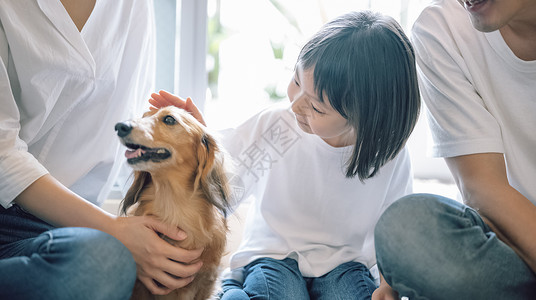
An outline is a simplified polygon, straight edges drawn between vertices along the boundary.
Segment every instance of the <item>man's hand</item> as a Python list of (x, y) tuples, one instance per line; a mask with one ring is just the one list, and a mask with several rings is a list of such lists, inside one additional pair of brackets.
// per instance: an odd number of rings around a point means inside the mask
[(178, 229), (166, 226), (154, 219), (149, 217), (118, 217), (115, 235), (131, 252), (137, 265), (137, 275), (139, 280), (148, 288), (151, 293), (158, 295), (163, 295), (167, 294), (173, 290), (186, 286), (194, 279), (194, 275), (198, 272), (202, 265), (202, 263), (199, 259), (203, 249), (191, 250), (186, 250), (173, 246), (158, 236), (157, 232), (165, 235), (174, 240), (182, 240), (186, 238), (186, 234)]

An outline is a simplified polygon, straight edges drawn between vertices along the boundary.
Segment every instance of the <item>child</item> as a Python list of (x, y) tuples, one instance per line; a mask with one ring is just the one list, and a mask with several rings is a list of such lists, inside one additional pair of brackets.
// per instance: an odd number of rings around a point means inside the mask
[[(392, 202), (412, 191), (411, 165), (405, 145), (418, 117), (420, 103), (413, 49), (396, 20), (377, 13), (366, 11), (348, 13), (326, 24), (302, 49), (288, 91), (291, 105), (277, 105), (261, 112), (237, 128), (222, 132), (224, 145), (238, 163), (239, 178), (245, 187), (243, 199), (253, 195), (254, 201), (248, 214), (242, 243), (231, 259), (231, 271), (223, 282), (222, 299), (303, 299), (316, 298), (339, 299), (370, 299), (377, 286), (370, 270), (376, 263), (373, 236), (374, 227), (381, 214)], [(158, 107), (172, 104), (187, 109), (202, 122), (202, 117), (189, 98), (186, 102), (162, 90), (149, 101)], [(382, 291), (392, 292), (381, 280)]]

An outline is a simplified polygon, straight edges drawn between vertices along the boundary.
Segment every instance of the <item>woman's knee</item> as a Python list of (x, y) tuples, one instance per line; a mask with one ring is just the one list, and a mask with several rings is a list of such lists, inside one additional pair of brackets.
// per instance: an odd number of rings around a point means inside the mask
[(104, 291), (105, 288), (112, 294), (120, 290), (124, 293), (130, 293), (133, 287), (136, 277), (136, 264), (130, 251), (118, 240), (114, 237), (106, 233), (99, 231), (94, 230), (87, 234), (87, 239), (85, 243), (87, 257), (94, 257), (95, 259), (88, 263), (88, 268), (92, 268), (96, 274), (100, 274), (99, 278), (94, 278), (97, 285), (101, 286)]
[(71, 270), (65, 274), (66, 280), (72, 282), (73, 286), (84, 286), (83, 291), (84, 295), (89, 295), (94, 294), (96, 298), (104, 299), (108, 296), (108, 299), (126, 299), (130, 296), (136, 277), (136, 265), (131, 253), (119, 240), (108, 234), (97, 230), (86, 228), (65, 228), (52, 231), (51, 255), (54, 257), (54, 251), (62, 252), (63, 257), (61, 260), (65, 268)]

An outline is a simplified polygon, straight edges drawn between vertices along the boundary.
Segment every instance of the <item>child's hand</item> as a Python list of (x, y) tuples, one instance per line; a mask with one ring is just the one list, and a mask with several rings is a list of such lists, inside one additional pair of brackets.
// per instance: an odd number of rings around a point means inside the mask
[(161, 90), (158, 94), (155, 93), (151, 94), (151, 99), (149, 99), (149, 103), (152, 105), (151, 109), (156, 109), (167, 106), (175, 106), (182, 109), (186, 110), (202, 124), (206, 126), (205, 122), (201, 113), (190, 98), (188, 98), (185, 100), (179, 97), (165, 91)]
[(373, 292), (371, 300), (394, 300), (398, 299), (398, 293), (395, 292), (390, 286), (386, 284), (387, 285), (381, 285)]
[(394, 290), (391, 287), (384, 279), (382, 274), (380, 272), (380, 285), (373, 293), (371, 299), (374, 300), (397, 300), (398, 298), (398, 293)]

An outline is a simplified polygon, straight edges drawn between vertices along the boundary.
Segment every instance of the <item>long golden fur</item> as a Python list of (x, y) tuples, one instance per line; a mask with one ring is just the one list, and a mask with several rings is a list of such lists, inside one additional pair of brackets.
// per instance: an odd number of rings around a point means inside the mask
[(178, 289), (165, 296), (153, 296), (140, 281), (136, 282), (132, 299), (206, 299), (211, 296), (218, 273), (218, 267), (226, 245), (227, 224), (225, 219), (230, 191), (229, 185), (224, 166), (224, 154), (214, 137), (196, 120), (184, 110), (172, 106), (145, 113), (142, 118), (116, 124), (121, 142), (129, 148), (126, 153), (127, 161), (134, 170), (134, 181), (122, 203), (122, 213), (129, 215), (151, 215), (172, 226), (178, 227), (185, 231), (188, 237), (182, 241), (166, 240), (174, 245), (187, 249), (195, 249), (204, 248), (201, 258), (204, 264), (192, 283), (183, 288)]

